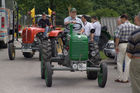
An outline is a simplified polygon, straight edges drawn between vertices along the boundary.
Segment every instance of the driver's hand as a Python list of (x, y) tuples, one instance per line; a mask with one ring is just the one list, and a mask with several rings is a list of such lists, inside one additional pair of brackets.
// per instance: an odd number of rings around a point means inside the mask
[(71, 23), (76, 24), (76, 21), (72, 21)]

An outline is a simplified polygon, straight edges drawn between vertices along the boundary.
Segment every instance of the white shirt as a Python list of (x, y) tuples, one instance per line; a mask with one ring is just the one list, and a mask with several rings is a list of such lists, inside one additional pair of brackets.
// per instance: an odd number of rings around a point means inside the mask
[(85, 22), (84, 25), (84, 33), (83, 34), (89, 37), (90, 35), (91, 28), (92, 29), (94, 29), (91, 23), (89, 22)]
[(94, 32), (95, 36), (100, 36), (101, 32), (101, 25), (99, 21), (95, 21), (97, 22), (92, 23), (93, 28), (95, 29), (95, 34)]

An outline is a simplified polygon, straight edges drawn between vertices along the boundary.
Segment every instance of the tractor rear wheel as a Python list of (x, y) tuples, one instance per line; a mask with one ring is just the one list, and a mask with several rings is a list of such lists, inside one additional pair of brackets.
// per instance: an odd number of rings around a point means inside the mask
[(95, 71), (87, 71), (87, 78), (90, 80), (96, 80), (97, 78), (97, 73), (99, 72)]
[(100, 68), (100, 70), (98, 74), (98, 83), (99, 87), (104, 88), (106, 84), (107, 80), (107, 75), (108, 71), (107, 68), (107, 64), (105, 63), (101, 63)]
[(14, 60), (15, 58), (15, 48), (13, 43), (9, 43), (8, 46), (8, 52), (9, 58), (10, 60)]
[(23, 52), (24, 57), (27, 58), (32, 58), (34, 55), (34, 53), (32, 52)]
[(50, 59), (52, 55), (52, 53), (51, 42), (47, 40), (44, 40), (42, 44), (42, 48), (41, 59), (41, 78), (44, 79), (45, 79), (45, 66), (46, 62), (50, 61)]
[[(89, 42), (89, 57), (90, 63), (88, 60), (87, 67), (92, 67), (96, 64), (97, 66), (99, 63), (99, 59), (98, 55), (99, 57), (98, 45), (92, 42)], [(87, 78), (90, 80), (96, 80), (97, 78), (98, 72), (96, 71), (87, 71)]]

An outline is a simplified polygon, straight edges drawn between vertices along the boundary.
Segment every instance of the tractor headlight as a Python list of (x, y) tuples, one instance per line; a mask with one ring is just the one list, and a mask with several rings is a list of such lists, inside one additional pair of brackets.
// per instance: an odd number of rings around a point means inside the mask
[(94, 52), (93, 50), (91, 53), (91, 56), (95, 56), (96, 54), (95, 50)]
[(113, 49), (115, 47), (113, 43), (110, 43), (110, 45), (109, 43), (107, 47), (110, 49)]

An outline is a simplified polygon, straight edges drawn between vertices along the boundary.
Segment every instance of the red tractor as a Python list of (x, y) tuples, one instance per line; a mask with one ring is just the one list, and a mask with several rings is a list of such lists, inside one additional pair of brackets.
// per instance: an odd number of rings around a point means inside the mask
[[(35, 52), (39, 51), (39, 57), (40, 55), (39, 59), (41, 60), (41, 55), (40, 57), (41, 53), (40, 54), (41, 44), (44, 37), (43, 34), (45, 31), (45, 29), (44, 28), (34, 27), (30, 26), (32, 27), (27, 27), (23, 29), (21, 37), (22, 40), (18, 39), (19, 32), (18, 31), (19, 28), (17, 28), (18, 26), (18, 8), (16, 8), (13, 13), (13, 28), (14, 29), (10, 30), (9, 34), (10, 35), (8, 36), (13, 38), (9, 39), (8, 46), (8, 50), (9, 58), (10, 60), (14, 60), (15, 58), (16, 53), (15, 50), (22, 50), (23, 56), (26, 58), (32, 58), (34, 56)], [(54, 29), (54, 26), (52, 26), (52, 29)], [(15, 27), (15, 23), (17, 23), (16, 25)], [(17, 43), (17, 44), (14, 43), (18, 42)], [(19, 45), (20, 43), (20, 47)], [(50, 30), (51, 32), (51, 29)]]
[[(45, 29), (36, 27), (27, 27), (23, 29), (22, 34), (22, 42), (20, 43), (21, 45), (21, 47), (15, 47), (18, 46), (14, 44), (15, 40), (14, 40), (11, 42), (9, 42), (8, 47), (9, 58), (10, 60), (14, 60), (15, 58), (15, 50), (22, 50), (22, 52), (25, 58), (32, 58), (37, 50), (38, 51), (39, 51), (41, 42), (42, 42), (43, 36), (43, 32), (45, 32)], [(18, 40), (17, 41), (18, 43)]]

